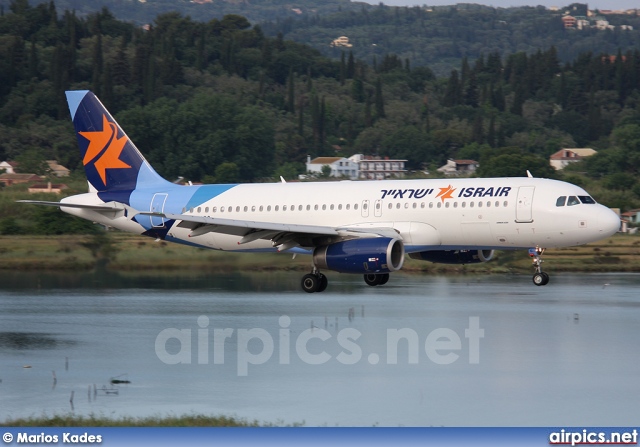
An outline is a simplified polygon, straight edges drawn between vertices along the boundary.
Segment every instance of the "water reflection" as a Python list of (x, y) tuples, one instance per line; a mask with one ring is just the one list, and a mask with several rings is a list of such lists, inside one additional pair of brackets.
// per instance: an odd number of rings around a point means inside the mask
[[(385, 287), (367, 288), (359, 276), (331, 275), (331, 287), (322, 294), (305, 294), (299, 290), (300, 272), (210, 274), (96, 271), (84, 273), (0, 273), (0, 418), (69, 412), (69, 395), (74, 392), (74, 412), (139, 416), (189, 413), (226, 414), (265, 421), (304, 422), (311, 425), (633, 425), (640, 405), (636, 398), (640, 391), (640, 363), (633, 356), (640, 333), (639, 275), (557, 275), (548, 287), (534, 287), (528, 276), (457, 276), (395, 275)], [(168, 329), (188, 334), (188, 362), (164, 362), (158, 354), (158, 336)], [(241, 336), (254, 329), (274, 342), (272, 355), (262, 363), (241, 364), (265, 348), (258, 338), (244, 345)], [(427, 339), (439, 330), (456, 343), (438, 351), (427, 351)], [(400, 340), (395, 362), (389, 362), (389, 331), (400, 331), (418, 343)], [(306, 346), (316, 360), (324, 351), (330, 358), (315, 365), (299, 353), (299, 339), (312, 330)], [(474, 353), (467, 333), (474, 317), (484, 332)], [(215, 330), (228, 331), (222, 363), (214, 361), (221, 352), (214, 338)], [(162, 346), (170, 356), (179, 353), (185, 346), (175, 337)], [(338, 338), (342, 330), (359, 335), (349, 344)], [(436, 362), (452, 351), (456, 360), (446, 365)], [(132, 383), (112, 385), (112, 377), (126, 377)], [(354, 363), (339, 362), (339, 354)], [(477, 353), (479, 362), (469, 361)]]

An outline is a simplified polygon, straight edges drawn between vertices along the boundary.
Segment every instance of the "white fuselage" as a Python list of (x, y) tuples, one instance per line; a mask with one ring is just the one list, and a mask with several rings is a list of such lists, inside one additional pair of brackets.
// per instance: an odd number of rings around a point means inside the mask
[[(617, 215), (602, 205), (591, 203), (558, 206), (558, 197), (589, 197), (583, 189), (565, 182), (534, 178), (507, 178), (475, 179), (402, 180), (256, 184), (229, 185), (227, 190), (213, 194), (191, 193), (202, 186), (172, 186), (160, 191), (138, 190), (131, 197), (131, 207), (141, 211), (150, 211), (244, 221), (283, 223), (293, 225), (319, 225), (336, 228), (392, 228), (398, 232), (408, 253), (427, 250), (470, 249), (521, 249), (538, 246), (547, 248), (585, 244), (608, 236), (616, 232), (620, 223)], [(135, 223), (122, 213), (107, 215), (84, 209), (63, 208), (66, 212), (124, 230), (139, 233), (169, 225), (166, 239), (219, 250), (258, 251), (275, 249), (271, 240), (260, 239), (239, 245), (243, 235), (240, 228), (238, 235), (211, 231), (195, 236), (191, 229), (156, 217), (138, 216)], [(103, 203), (94, 192), (65, 199), (85, 203)], [(199, 200), (188, 199), (201, 196)]]

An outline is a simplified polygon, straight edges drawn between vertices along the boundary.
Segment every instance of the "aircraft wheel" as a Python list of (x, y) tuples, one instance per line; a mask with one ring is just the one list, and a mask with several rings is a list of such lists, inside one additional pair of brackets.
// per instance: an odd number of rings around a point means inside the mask
[(544, 272), (541, 272), (541, 273), (544, 277), (544, 281), (542, 285), (545, 285), (549, 283), (550, 278), (548, 274)]
[(380, 276), (380, 280), (379, 285), (383, 285), (387, 283), (389, 280), (390, 276), (387, 272), (387, 274), (378, 275)]
[(326, 276), (320, 273), (318, 274), (319, 278), (319, 282), (317, 292), (322, 292), (327, 289), (328, 284), (328, 280)]
[(549, 276), (548, 274), (544, 272), (540, 272), (533, 275), (533, 283), (537, 286), (543, 286), (549, 283)]
[(365, 274), (364, 276), (364, 280), (367, 285), (372, 286), (376, 286), (380, 284), (381, 280), (380, 276), (382, 275), (372, 274)]
[(303, 276), (301, 283), (302, 290), (308, 293), (313, 293), (319, 291), (319, 287), (321, 284), (321, 280), (316, 275), (312, 274), (307, 274)]

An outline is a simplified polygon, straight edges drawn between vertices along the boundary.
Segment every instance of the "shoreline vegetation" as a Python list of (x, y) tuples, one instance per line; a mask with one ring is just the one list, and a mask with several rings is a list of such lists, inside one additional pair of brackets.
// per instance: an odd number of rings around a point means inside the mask
[[(127, 272), (143, 272), (160, 271), (166, 274), (174, 271), (178, 273), (183, 271), (226, 273), (240, 271), (267, 272), (278, 271), (307, 271), (310, 267), (310, 258), (305, 255), (294, 256), (283, 253), (236, 253), (198, 248), (156, 240), (146, 237), (116, 232), (101, 232), (93, 235), (25, 236), (0, 236), (0, 270), (25, 271), (88, 271), (98, 268)], [(546, 270), (556, 272), (640, 272), (640, 236), (619, 234), (598, 242), (582, 246), (546, 250), (544, 256)], [(464, 265), (448, 265), (412, 260), (407, 255), (402, 272), (409, 273), (453, 274), (460, 273), (495, 274), (532, 272), (531, 262), (526, 251), (497, 251), (492, 262)]]
[(122, 417), (98, 415), (79, 416), (70, 413), (51, 416), (34, 417), (10, 419), (0, 422), (0, 426), (9, 427), (269, 427), (300, 426), (304, 424), (284, 424), (284, 422), (268, 423), (226, 416), (213, 416), (198, 414), (188, 414), (180, 416), (173, 415), (140, 417), (122, 416)]

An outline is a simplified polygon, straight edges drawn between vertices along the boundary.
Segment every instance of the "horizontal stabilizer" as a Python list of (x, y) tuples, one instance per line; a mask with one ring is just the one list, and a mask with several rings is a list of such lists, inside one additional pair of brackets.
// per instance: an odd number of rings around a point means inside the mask
[(125, 205), (117, 202), (108, 202), (100, 205), (84, 204), (61, 202), (42, 201), (30, 200), (18, 200), (17, 203), (24, 203), (37, 205), (50, 206), (73, 208), (87, 209), (97, 211), (114, 211), (123, 210), (129, 208)]

